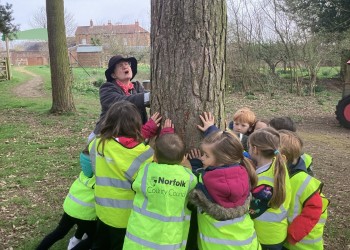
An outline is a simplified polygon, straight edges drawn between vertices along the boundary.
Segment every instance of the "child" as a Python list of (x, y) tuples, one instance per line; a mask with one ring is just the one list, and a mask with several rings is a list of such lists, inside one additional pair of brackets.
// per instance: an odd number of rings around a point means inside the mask
[(245, 108), (240, 109), (234, 114), (233, 119), (233, 123), (234, 125), (233, 130), (236, 132), (246, 135), (250, 135), (254, 130), (254, 126), (256, 122), (256, 117), (253, 111), (252, 112), (249, 108), (245, 107)]
[(280, 130), (281, 142), (281, 153), (286, 157), (292, 189), (292, 195), (291, 204), (288, 213), (288, 221), (289, 221), (287, 242), (285, 243), (285, 247), (290, 250), (305, 249), (310, 249), (319, 250), (323, 249), (323, 238), (322, 240), (324, 226), (327, 218), (327, 211), (328, 201), (321, 192), (322, 191), (323, 183), (308, 174), (300, 156), (302, 151), (302, 141), (296, 133), (286, 130)]
[(197, 183), (196, 179), (191, 170), (180, 165), (184, 159), (185, 151), (185, 145), (179, 136), (175, 134), (166, 134), (160, 136), (155, 143), (155, 147), (154, 162), (148, 164), (140, 170), (131, 188), (136, 192), (133, 207), (128, 223), (126, 235), (123, 249), (127, 250), (142, 249), (185, 249), (189, 228), (191, 212), (187, 208), (188, 193), (195, 187)]
[[(291, 118), (289, 117), (276, 117), (269, 121), (269, 126), (279, 131), (280, 130), (285, 129), (283, 130), (288, 130), (294, 132), (296, 132), (296, 128), (295, 124)], [(311, 155), (304, 153), (301, 155), (300, 164), (304, 164), (306, 168), (309, 175), (314, 176), (313, 169), (313, 159)]]
[(139, 169), (142, 164), (152, 162), (153, 158), (153, 149), (149, 146), (143, 143), (144, 139), (141, 132), (142, 122), (140, 114), (135, 105), (127, 101), (121, 101), (113, 104), (107, 112), (101, 128), (101, 133), (89, 144), (89, 149), (96, 176), (95, 196), (97, 220), (97, 227), (93, 247), (92, 249), (122, 249), (128, 221), (131, 211), (134, 197), (134, 193), (131, 186)]
[(201, 148), (204, 154), (200, 157), (204, 167), (203, 171), (199, 177), (199, 183), (194, 191), (190, 192), (190, 202), (198, 207), (198, 226), (199, 234), (198, 243), (199, 249), (260, 249), (254, 228), (254, 224), (249, 215), (250, 192), (251, 188), (255, 186), (257, 181), (257, 177), (253, 168), (250, 163), (243, 155), (243, 147), (238, 138), (230, 132), (222, 131), (217, 131), (212, 133), (202, 140)]
[(278, 132), (271, 128), (265, 128), (256, 131), (249, 136), (249, 154), (256, 163), (256, 172), (258, 175), (258, 183), (256, 188), (252, 191), (253, 198), (250, 210), (251, 216), (254, 220), (255, 229), (260, 243), (263, 249), (269, 249), (278, 250), (282, 249), (285, 240), (287, 236), (287, 213), (289, 206), (291, 189), (287, 170), (282, 157), (279, 151), (280, 141), (280, 137)]
[[(94, 195), (95, 177), (92, 172), (91, 167), (91, 162), (87, 150), (84, 150), (80, 155), (80, 163), (82, 170), (79, 175), (79, 176), (72, 185), (66, 198), (63, 205), (64, 213), (56, 229), (44, 238), (37, 248), (39, 250), (49, 249), (53, 244), (64, 237), (71, 229), (74, 225), (78, 226), (77, 232), (70, 241), (68, 249), (89, 249), (92, 244), (92, 240), (95, 232), (96, 224), (96, 216), (94, 200)], [(81, 242), (81, 233), (79, 238), (78, 236), (79, 232), (84, 232), (87, 234), (88, 238)]]
[[(202, 122), (203, 123), (201, 127), (201, 125), (197, 125), (197, 128), (203, 132), (205, 137), (209, 136), (212, 133), (219, 130), (219, 128), (215, 126), (215, 121), (214, 116), (210, 113), (212, 112), (205, 112), (201, 115), (199, 115), (200, 119)], [(237, 138), (238, 137), (244, 148), (244, 156), (248, 158), (250, 158), (248, 151), (248, 147), (247, 140), (248, 136), (244, 135), (240, 133), (236, 133)], [(198, 166), (194, 166), (195, 168)]]
[[(234, 120), (229, 123), (229, 129), (234, 131), (236, 133), (244, 147), (244, 148), (247, 152), (248, 149), (247, 140), (248, 140), (248, 136), (254, 131), (255, 127), (258, 122), (256, 119), (256, 116), (253, 111), (246, 107), (240, 109), (234, 114), (233, 119)], [(259, 122), (259, 126), (264, 126), (264, 122)]]
[(296, 132), (296, 126), (292, 119), (290, 117), (286, 117), (286, 116), (284, 117), (276, 117), (270, 120), (269, 125), (270, 126), (277, 130), (281, 130), (283, 129), (288, 130), (294, 132)]

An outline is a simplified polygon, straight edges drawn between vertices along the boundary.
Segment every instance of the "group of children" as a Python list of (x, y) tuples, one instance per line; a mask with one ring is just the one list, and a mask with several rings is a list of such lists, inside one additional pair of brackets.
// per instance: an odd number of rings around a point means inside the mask
[[(322, 183), (314, 177), (311, 169), (312, 157), (302, 152), (303, 142), (295, 132), (295, 125), (289, 117), (276, 118), (267, 123), (257, 120), (254, 113), (248, 108), (239, 109), (234, 115), (231, 129), (221, 131), (215, 125), (215, 120), (211, 113), (204, 112), (200, 117), (202, 124), (197, 127), (205, 133), (199, 149), (193, 149), (186, 155), (184, 143), (178, 135), (174, 133), (174, 126), (168, 118), (160, 130), (160, 113), (155, 113), (147, 123), (142, 125), (141, 117), (136, 107), (128, 101), (120, 101), (111, 106), (102, 123), (100, 134), (89, 143), (88, 150), (82, 152), (80, 160), (82, 171), (71, 187), (64, 203), (64, 214), (57, 228), (44, 239), (37, 249), (47, 249), (65, 236), (76, 223), (77, 229), (67, 249), (194, 249), (212, 250), (219, 249), (264, 249), (268, 250), (291, 249), (323, 249), (323, 230), (327, 215), (328, 200), (322, 194)], [(153, 148), (144, 142), (156, 136)]]

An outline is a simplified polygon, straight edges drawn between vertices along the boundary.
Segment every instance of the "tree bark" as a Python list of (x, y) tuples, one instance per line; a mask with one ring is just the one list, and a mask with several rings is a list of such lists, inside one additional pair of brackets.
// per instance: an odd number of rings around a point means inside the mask
[(75, 109), (72, 92), (72, 78), (69, 66), (68, 49), (67, 50), (64, 19), (64, 0), (46, 0), (47, 23), (48, 31), (48, 38), (50, 61), (52, 91), (52, 98), (53, 100), (50, 112), (55, 113), (73, 112)]
[(151, 112), (159, 111), (165, 118), (170, 118), (174, 122), (176, 131), (185, 141), (187, 148), (198, 147), (202, 135), (195, 125), (200, 124), (199, 115), (204, 111), (209, 111), (213, 113), (216, 119), (216, 126), (224, 128), (225, 120), (224, 107), (225, 85), (226, 40), (227, 22), (226, 0), (206, 0), (196, 1), (190, 0), (174, 1), (151, 0), (151, 79), (152, 83), (151, 92)]

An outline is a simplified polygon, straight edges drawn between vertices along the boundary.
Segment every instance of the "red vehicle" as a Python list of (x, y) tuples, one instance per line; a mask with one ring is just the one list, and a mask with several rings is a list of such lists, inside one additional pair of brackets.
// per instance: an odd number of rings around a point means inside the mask
[(345, 80), (343, 92), (343, 98), (339, 101), (335, 111), (336, 117), (340, 124), (346, 128), (350, 128), (350, 59), (347, 63), (345, 78)]

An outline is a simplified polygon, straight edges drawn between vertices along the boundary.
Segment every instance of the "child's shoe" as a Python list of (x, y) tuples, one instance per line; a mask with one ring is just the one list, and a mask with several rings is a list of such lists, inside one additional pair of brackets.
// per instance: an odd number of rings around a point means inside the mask
[(70, 239), (67, 250), (70, 250), (78, 244), (81, 240), (82, 239), (78, 239), (74, 236)]

